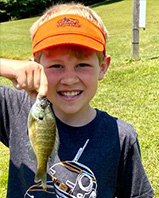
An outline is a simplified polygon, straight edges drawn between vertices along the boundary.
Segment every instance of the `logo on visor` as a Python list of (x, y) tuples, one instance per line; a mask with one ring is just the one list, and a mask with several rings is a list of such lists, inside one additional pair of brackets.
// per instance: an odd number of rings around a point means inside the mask
[(62, 27), (71, 26), (75, 27), (80, 28), (81, 26), (78, 20), (77, 19), (64, 17), (64, 18), (58, 21), (57, 23), (57, 27)]

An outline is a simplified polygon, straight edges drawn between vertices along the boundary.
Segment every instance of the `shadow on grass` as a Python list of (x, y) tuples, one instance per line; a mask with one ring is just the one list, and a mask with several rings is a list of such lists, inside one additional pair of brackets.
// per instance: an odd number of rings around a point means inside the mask
[(102, 5), (106, 5), (119, 2), (124, 0), (105, 0), (105, 1), (98, 3), (90, 5), (91, 8), (97, 7)]
[(155, 56), (148, 59), (151, 59), (149, 60), (159, 59), (159, 56)]

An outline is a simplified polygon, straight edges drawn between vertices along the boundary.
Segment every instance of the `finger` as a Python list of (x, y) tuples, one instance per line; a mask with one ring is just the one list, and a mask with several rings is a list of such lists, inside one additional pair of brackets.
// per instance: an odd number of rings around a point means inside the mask
[(14, 87), (18, 89), (19, 87), (19, 85), (15, 79), (14, 79), (12, 80), (11, 80)]
[(27, 91), (27, 92), (31, 99), (35, 100), (38, 94), (38, 92), (36, 91)]
[(41, 77), (41, 69), (38, 67), (36, 71), (34, 71), (34, 85), (35, 89), (39, 89), (40, 85)]
[(27, 83), (27, 77), (25, 72), (20, 72), (17, 74), (17, 78), (16, 79), (18, 80), (12, 80), (13, 84), (14, 86), (15, 84), (15, 88), (20, 89), (24, 89), (26, 87)]
[(34, 89), (34, 70), (31, 69), (33, 68), (29, 68), (29, 71), (26, 72), (26, 80), (27, 82), (26, 87), (29, 91), (29, 89)]
[(48, 88), (48, 81), (45, 73), (43, 67), (41, 70), (41, 76), (40, 80), (41, 78), (40, 83), (39, 92), (38, 96), (40, 97), (47, 96)]

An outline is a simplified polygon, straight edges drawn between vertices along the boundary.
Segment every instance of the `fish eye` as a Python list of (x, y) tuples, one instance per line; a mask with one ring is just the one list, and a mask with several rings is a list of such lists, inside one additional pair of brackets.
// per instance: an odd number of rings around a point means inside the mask
[(39, 117), (39, 120), (43, 120), (43, 116), (41, 114)]
[(40, 104), (41, 108), (44, 109), (45, 108), (45, 104)]

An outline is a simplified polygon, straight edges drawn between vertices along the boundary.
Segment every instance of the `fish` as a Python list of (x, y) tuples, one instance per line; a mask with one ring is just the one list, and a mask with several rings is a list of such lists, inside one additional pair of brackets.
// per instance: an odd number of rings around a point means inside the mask
[(50, 157), (51, 156), (53, 162), (55, 157), (55, 156), (58, 152), (59, 144), (59, 139), (58, 130), (56, 124), (55, 118), (50, 106), (50, 103), (46, 97), (37, 97), (35, 102), (31, 108), (28, 117), (27, 128), (28, 126), (28, 132), (30, 144), (32, 149), (35, 154), (37, 161), (37, 167), (36, 174), (34, 180), (35, 183), (41, 182), (43, 189), (47, 188), (46, 182), (47, 178), (47, 164)]

